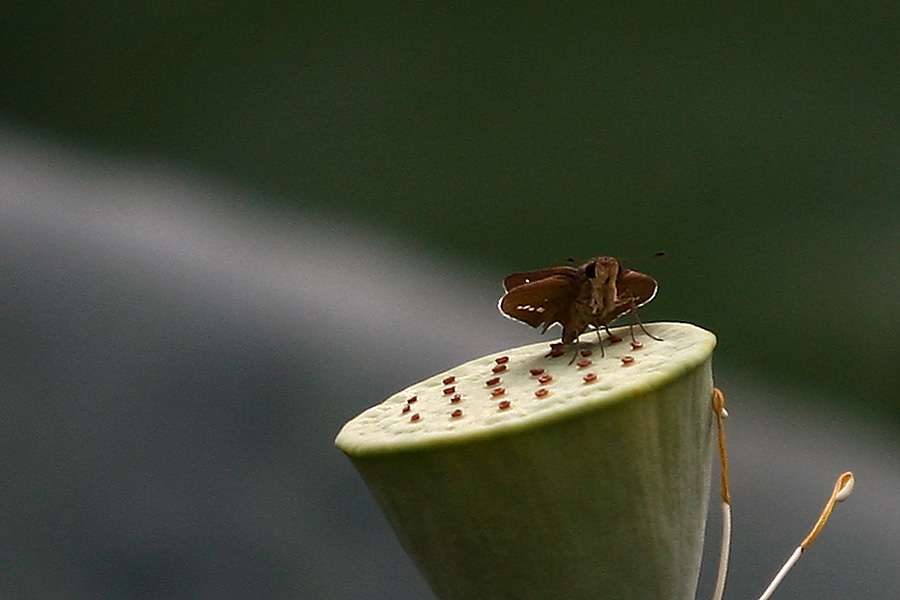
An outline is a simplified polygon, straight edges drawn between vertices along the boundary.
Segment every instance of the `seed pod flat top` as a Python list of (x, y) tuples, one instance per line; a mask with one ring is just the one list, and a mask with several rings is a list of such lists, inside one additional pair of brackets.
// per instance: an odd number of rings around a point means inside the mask
[(346, 454), (357, 457), (414, 450), (519, 431), (627, 399), (659, 387), (708, 361), (716, 342), (715, 335), (690, 323), (647, 323), (647, 331), (661, 340), (641, 335), (633, 342), (628, 327), (613, 329), (611, 338), (602, 340), (603, 353), (595, 335), (586, 333), (582, 341), (575, 340), (576, 359), (570, 362), (558, 346), (543, 342), (491, 354), (435, 375), (397, 393), (349, 421), (338, 434), (335, 442)]

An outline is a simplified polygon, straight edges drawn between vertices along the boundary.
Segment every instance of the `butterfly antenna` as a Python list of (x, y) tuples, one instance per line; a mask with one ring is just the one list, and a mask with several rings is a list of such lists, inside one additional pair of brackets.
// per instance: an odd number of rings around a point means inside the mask
[(667, 251), (657, 251), (648, 255), (630, 256), (625, 256), (618, 259), (621, 262), (628, 262), (626, 263), (636, 262), (648, 259), (662, 258), (667, 256)]

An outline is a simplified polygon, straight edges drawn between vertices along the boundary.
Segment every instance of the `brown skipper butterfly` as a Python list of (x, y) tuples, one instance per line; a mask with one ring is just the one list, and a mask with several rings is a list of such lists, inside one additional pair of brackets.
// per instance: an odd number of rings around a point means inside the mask
[[(542, 333), (557, 322), (562, 326), (562, 344), (571, 345), (588, 327), (608, 329), (610, 324), (622, 315), (630, 313), (636, 315), (636, 309), (651, 301), (655, 297), (658, 287), (656, 280), (645, 274), (621, 267), (618, 259), (608, 256), (599, 256), (578, 267), (564, 266), (537, 271), (517, 273), (507, 276), (503, 283), (506, 293), (500, 301), (499, 308), (506, 315), (536, 328), (543, 326)], [(658, 340), (643, 328), (643, 324), (637, 319), (643, 331)]]

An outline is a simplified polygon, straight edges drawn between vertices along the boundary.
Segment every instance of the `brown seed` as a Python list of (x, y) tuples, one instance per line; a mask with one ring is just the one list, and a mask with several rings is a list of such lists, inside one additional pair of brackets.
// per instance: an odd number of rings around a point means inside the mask
[(508, 362), (510, 357), (506, 356), (501, 356), (503, 357), (499, 357), (494, 361), (498, 364), (504, 364)]
[(543, 384), (545, 384), (552, 380), (554, 378), (549, 374), (544, 374), (539, 377), (538, 381)]
[(451, 417), (456, 418), (457, 418), (461, 417), (463, 413), (461, 409), (456, 409), (451, 413)]
[(540, 398), (546, 396), (549, 392), (550, 391), (546, 388), (540, 388), (535, 391), (535, 396)]
[(577, 362), (577, 366), (580, 368), (584, 368), (592, 364), (592, 361), (588, 359), (582, 359)]
[(420, 420), (421, 418), (419, 414), (417, 412), (410, 417), (410, 422), (416, 422)]
[(504, 410), (509, 409), (511, 405), (510, 401), (506, 400), (500, 402), (498, 406), (500, 410)]
[(543, 368), (534, 368), (530, 370), (530, 372), (532, 376), (536, 376), (540, 375), (545, 372)]
[(455, 386), (452, 386), (448, 387), (443, 390), (443, 394), (448, 395), (454, 394), (455, 392)]
[(500, 383), (500, 377), (494, 377), (486, 381), (486, 385), (488, 386), (492, 386), (496, 385)]
[(586, 357), (591, 356), (593, 352), (591, 350), (587, 349), (584, 349), (580, 351), (580, 355), (584, 357)]
[(545, 356), (550, 358), (554, 358), (564, 356), (565, 352), (564, 348), (560, 347), (552, 348), (550, 352)]
[(631, 356), (624, 356), (621, 360), (623, 364), (623, 365), (627, 365), (633, 363), (635, 359)]
[(501, 387), (500, 387), (492, 389), (490, 393), (494, 396), (499, 396), (505, 394), (505, 389)]
[(456, 379), (455, 376), (449, 376), (444, 379), (442, 383), (445, 385), (449, 385), (455, 383)]
[(583, 379), (585, 383), (590, 383), (596, 380), (597, 378), (597, 374), (592, 372), (591, 372), (584, 375)]
[(497, 364), (497, 365), (493, 367), (492, 371), (495, 373), (499, 373), (504, 371), (508, 369), (506, 364)]
[(618, 343), (622, 341), (622, 338), (618, 336), (614, 335), (610, 335), (609, 340), (611, 344), (613, 344)]
[(637, 350), (643, 348), (643, 344), (641, 342), (637, 341), (632, 341), (631, 344), (633, 350)]
[(451, 397), (450, 402), (453, 403), (457, 403), (461, 401), (461, 395), (459, 394), (455, 394)]
[(418, 400), (417, 396), (413, 396), (407, 400), (407, 403), (410, 404), (417, 402)]
[(411, 410), (411, 406), (408, 404), (404, 406), (402, 410), (402, 413), (406, 413), (410, 411)]

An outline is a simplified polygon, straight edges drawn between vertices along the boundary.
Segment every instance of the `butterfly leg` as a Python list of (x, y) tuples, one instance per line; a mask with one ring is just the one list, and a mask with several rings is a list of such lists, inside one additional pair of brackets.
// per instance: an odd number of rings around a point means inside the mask
[[(662, 339), (652, 334), (646, 329), (637, 312), (637, 308), (634, 304), (634, 300), (632, 297), (631, 302), (632, 306), (629, 312), (632, 316), (633, 315), (643, 333), (653, 339), (657, 341), (663, 341)], [(633, 331), (634, 322), (630, 326), (631, 337), (633, 342), (636, 341)]]
[(605, 356), (605, 352), (602, 335), (601, 333), (600, 326), (595, 324), (591, 324), (598, 337), (597, 345), (599, 346), (601, 354), (601, 358)]
[(604, 348), (602, 336), (600, 332), (600, 328), (599, 327), (595, 327), (595, 332), (597, 333), (598, 339), (598, 345), (601, 351), (601, 358), (605, 357), (605, 348)]
[[(582, 343), (581, 343), (580, 336), (574, 339), (570, 344), (566, 344), (572, 346), (574, 352), (572, 357), (568, 364), (570, 365), (574, 363), (579, 354), (579, 349)], [(603, 351), (602, 340), (600, 337), (599, 330), (595, 328), (598, 334), (598, 340), (600, 340), (601, 356)]]

